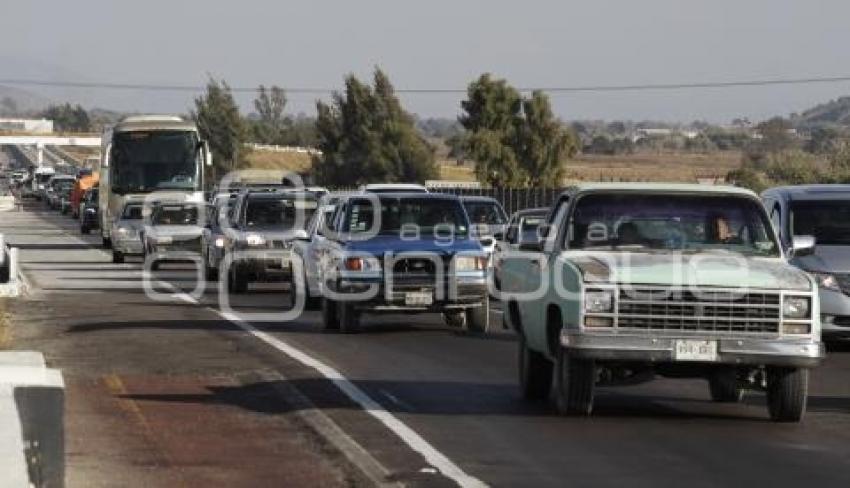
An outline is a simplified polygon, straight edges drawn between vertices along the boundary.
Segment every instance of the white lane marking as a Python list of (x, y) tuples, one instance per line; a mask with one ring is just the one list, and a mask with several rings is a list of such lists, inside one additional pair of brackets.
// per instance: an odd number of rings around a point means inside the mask
[[(466, 473), (445, 455), (434, 447), (412, 429), (389, 412), (376, 401), (336, 370), (280, 339), (257, 329), (233, 313), (220, 311), (210, 307), (204, 307), (264, 342), (304, 365), (315, 369), (361, 407), (367, 413), (375, 418), (407, 444), (411, 449), (423, 456), (429, 465), (435, 468), (443, 475), (465, 488), (488, 487), (486, 483)], [(186, 302), (201, 305), (196, 299), (164, 282), (157, 282), (171, 288), (175, 296), (183, 295), (180, 299)]]

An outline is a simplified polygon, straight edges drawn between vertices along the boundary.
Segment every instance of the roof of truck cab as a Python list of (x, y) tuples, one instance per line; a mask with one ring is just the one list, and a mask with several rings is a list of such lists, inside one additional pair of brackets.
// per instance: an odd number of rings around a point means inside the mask
[(777, 195), (787, 200), (806, 200), (810, 201), (833, 200), (850, 200), (850, 185), (846, 184), (814, 184), (810, 185), (799, 185), (778, 187), (772, 188), (763, 192), (762, 196)]
[(153, 130), (197, 131), (197, 129), (194, 123), (185, 120), (178, 116), (160, 115), (141, 115), (137, 116), (130, 116), (123, 119), (116, 124), (113, 129), (116, 132), (146, 131)]
[(753, 197), (758, 197), (755, 193), (750, 190), (744, 188), (728, 185), (709, 185), (693, 183), (621, 183), (583, 183), (572, 186), (567, 191), (567, 193), (575, 193), (603, 191), (621, 192), (633, 192), (662, 193), (667, 192), (678, 193), (717, 194), (729, 194)]

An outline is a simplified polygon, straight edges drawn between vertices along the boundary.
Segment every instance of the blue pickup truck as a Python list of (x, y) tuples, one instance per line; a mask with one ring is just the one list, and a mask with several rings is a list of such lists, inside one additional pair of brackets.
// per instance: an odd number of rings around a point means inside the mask
[(352, 332), (359, 329), (361, 315), (365, 313), (442, 313), (448, 324), (474, 331), (486, 330), (489, 319), (489, 301), (486, 282), (487, 264), (486, 255), (471, 229), (468, 217), (459, 199), (450, 195), (414, 193), (389, 193), (379, 194), (361, 193), (343, 197), (337, 205), (334, 215), (324, 232), (325, 240), (318, 252), (318, 275), (322, 300), (323, 324), (326, 329)]

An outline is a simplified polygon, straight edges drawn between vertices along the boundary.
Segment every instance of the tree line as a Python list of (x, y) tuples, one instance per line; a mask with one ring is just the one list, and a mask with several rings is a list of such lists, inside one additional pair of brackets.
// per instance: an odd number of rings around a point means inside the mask
[[(255, 115), (242, 117), (227, 82), (210, 79), (203, 94), (196, 99), (191, 114), (204, 138), (210, 141), (218, 174), (244, 165), (244, 142), (251, 141), (272, 144), (314, 146), (322, 153), (313, 157), (312, 174), (317, 183), (329, 186), (352, 186), (368, 182), (419, 182), (440, 177), (434, 147), (417, 127), (421, 122), (404, 109), (388, 76), (377, 67), (369, 84), (352, 75), (346, 76), (342, 90), (333, 94), (330, 101), (317, 101), (315, 120), (293, 119), (285, 115), (287, 99), (284, 88), (260, 86), (254, 102)], [(461, 103), (462, 113), (458, 121), (464, 130), (458, 132), (447, 126), (437, 130), (452, 131), (451, 142), (454, 153), (474, 162), (476, 176), (483, 183), (495, 186), (536, 187), (561, 186), (567, 162), (579, 149), (578, 141), (573, 132), (554, 116), (549, 99), (543, 92), (535, 92), (525, 97), (503, 79), (495, 79), (489, 74), (484, 74), (468, 85), (467, 98)]]

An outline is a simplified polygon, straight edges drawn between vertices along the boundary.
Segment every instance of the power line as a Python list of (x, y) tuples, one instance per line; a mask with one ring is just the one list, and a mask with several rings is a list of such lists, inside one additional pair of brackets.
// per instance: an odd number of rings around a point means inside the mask
[[(549, 87), (528, 87), (518, 88), (522, 93), (538, 90), (551, 93), (636, 91), (665, 90), (704, 89), (782, 85), (796, 85), (850, 82), (850, 75), (829, 77), (784, 78), (734, 81), (614, 85), (596, 85)], [(169, 84), (149, 84), (43, 80), (31, 79), (0, 79), (2, 85), (50, 87), (150, 91), (197, 92), (203, 91), (206, 87), (200, 86)], [(396, 92), (402, 94), (465, 94), (468, 90), (456, 88), (396, 88)], [(284, 88), (289, 93), (323, 95), (339, 91), (328, 88), (305, 87)], [(258, 87), (230, 87), (233, 93), (255, 93)]]

